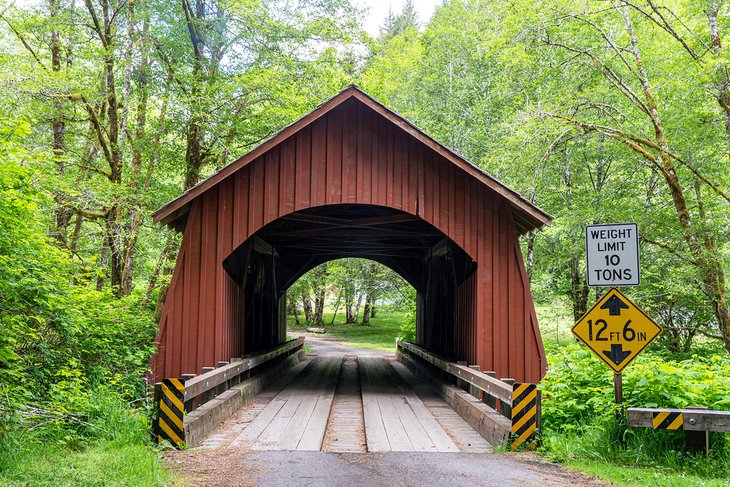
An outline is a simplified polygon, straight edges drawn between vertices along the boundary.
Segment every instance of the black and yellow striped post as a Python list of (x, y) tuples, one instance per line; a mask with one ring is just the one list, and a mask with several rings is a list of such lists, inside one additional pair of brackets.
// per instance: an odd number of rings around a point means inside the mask
[(659, 429), (676, 430), (683, 429), (683, 415), (681, 412), (663, 411), (657, 411), (652, 414), (652, 429)]
[(161, 392), (158, 410), (158, 425), (157, 438), (158, 444), (164, 440), (168, 440), (179, 448), (183, 447), (185, 438), (184, 435), (183, 418), (184, 414), (184, 398), (185, 390), (184, 379), (171, 378), (162, 380), (161, 387)]
[[(526, 383), (522, 384), (517, 383), (513, 384), (512, 401), (512, 430), (513, 437), (512, 446), (512, 450), (516, 449), (535, 434), (537, 429), (538, 415), (538, 393), (536, 385)], [(530, 449), (535, 449), (535, 443), (533, 442), (529, 444)]]

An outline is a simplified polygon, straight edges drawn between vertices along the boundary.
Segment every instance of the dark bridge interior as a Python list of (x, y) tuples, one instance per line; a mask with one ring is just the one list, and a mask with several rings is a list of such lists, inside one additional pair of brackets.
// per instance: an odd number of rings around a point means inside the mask
[(348, 257), (368, 258), (390, 267), (414, 287), (417, 292), (417, 341), (436, 353), (452, 358), (461, 355), (455, 343), (455, 324), (458, 320), (457, 291), (476, 270), (476, 263), (469, 255), (442, 232), (416, 216), (387, 207), (357, 204), (321, 206), (285, 215), (266, 226), (232, 252), (222, 265), (240, 287), (239, 304), (246, 324), (245, 337), (245, 354), (265, 349), (284, 341), (286, 332), (286, 290), (309, 270), (327, 261)]

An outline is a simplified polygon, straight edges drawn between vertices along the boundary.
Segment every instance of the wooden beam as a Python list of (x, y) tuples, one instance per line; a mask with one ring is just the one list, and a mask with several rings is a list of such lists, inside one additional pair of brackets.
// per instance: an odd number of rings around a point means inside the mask
[(449, 373), (455, 377), (470, 384), (480, 390), (492, 396), (509, 405), (512, 403), (512, 387), (505, 383), (484, 373), (475, 370), (463, 365), (459, 365), (437, 356), (418, 346), (409, 342), (399, 341), (397, 348), (404, 350)]
[(702, 409), (666, 409), (644, 408), (627, 408), (629, 426), (638, 427), (644, 427), (653, 428), (652, 422), (654, 413), (660, 412), (681, 413), (683, 417), (683, 429), (687, 431), (701, 431), (730, 432), (730, 411), (700, 410)]
[(206, 392), (215, 388), (219, 385), (278, 356), (282, 355), (303, 347), (304, 338), (300, 337), (277, 347), (267, 352), (243, 359), (222, 367), (214, 369), (185, 382), (185, 390), (184, 403)]

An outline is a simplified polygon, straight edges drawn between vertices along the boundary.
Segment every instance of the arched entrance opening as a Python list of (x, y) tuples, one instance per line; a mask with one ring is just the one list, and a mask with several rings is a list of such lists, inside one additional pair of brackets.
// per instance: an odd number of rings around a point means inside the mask
[(287, 214), (268, 224), (235, 249), (222, 263), (224, 269), (239, 288), (235, 309), (240, 312), (244, 353), (251, 353), (269, 348), (283, 341), (286, 335), (286, 291), (304, 274), (324, 262), (347, 257), (367, 258), (387, 266), (404, 278), (416, 291), (416, 343), (448, 358), (461, 359), (468, 354), (466, 348), (474, 331), (470, 317), (475, 305), (469, 294), (469, 279), (477, 269), (477, 264), (466, 252), (442, 232), (419, 217), (400, 210), (376, 205), (354, 204), (321, 206)]

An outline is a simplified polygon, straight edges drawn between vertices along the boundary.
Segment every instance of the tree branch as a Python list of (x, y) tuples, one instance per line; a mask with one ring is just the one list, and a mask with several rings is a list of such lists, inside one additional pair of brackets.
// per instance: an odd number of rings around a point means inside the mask
[(11, 23), (3, 14), (0, 14), (0, 19), (2, 19), (15, 34), (24, 46), (31, 54), (44, 71), (48, 71), (48, 70), (33, 49), (25, 39), (24, 37)]

